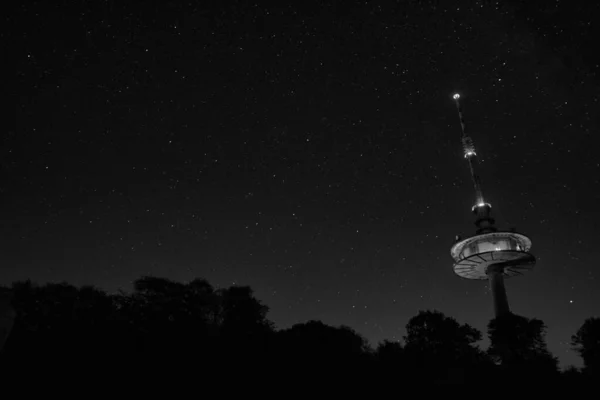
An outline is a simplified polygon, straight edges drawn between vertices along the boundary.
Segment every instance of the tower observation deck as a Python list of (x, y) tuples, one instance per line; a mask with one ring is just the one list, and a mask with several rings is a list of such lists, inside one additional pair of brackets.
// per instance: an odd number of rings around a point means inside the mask
[(533, 268), (536, 261), (534, 256), (528, 252), (532, 244), (530, 239), (525, 235), (511, 231), (497, 231), (494, 220), (491, 216), (491, 204), (487, 203), (484, 198), (479, 177), (476, 172), (476, 166), (477, 156), (472, 139), (468, 136), (461, 106), (459, 94), (454, 94), (453, 98), (456, 104), (461, 125), (462, 134), (461, 138), (464, 156), (468, 163), (475, 192), (475, 205), (471, 208), (475, 218), (476, 234), (463, 240), (457, 240), (451, 249), (451, 256), (455, 260), (454, 271), (457, 275), (465, 279), (482, 280), (488, 280), (493, 297), (494, 309), (496, 317), (510, 313), (504, 282), (505, 278), (522, 275)]

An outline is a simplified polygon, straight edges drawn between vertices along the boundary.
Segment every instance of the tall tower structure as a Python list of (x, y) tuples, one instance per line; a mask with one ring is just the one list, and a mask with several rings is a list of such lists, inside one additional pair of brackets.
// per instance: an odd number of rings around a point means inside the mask
[(495, 221), (491, 216), (492, 207), (484, 198), (480, 179), (476, 172), (477, 156), (472, 138), (467, 135), (467, 131), (460, 102), (460, 94), (454, 94), (453, 98), (456, 104), (460, 120), (462, 133), (461, 138), (464, 156), (468, 163), (475, 193), (475, 203), (472, 209), (475, 219), (476, 231), (474, 235), (463, 240), (458, 239), (451, 249), (451, 255), (455, 261), (454, 272), (459, 276), (466, 279), (481, 280), (488, 280), (493, 298), (494, 311), (496, 318), (510, 313), (504, 282), (505, 278), (521, 275), (534, 267), (536, 261), (534, 256), (528, 252), (531, 247), (531, 240), (525, 235), (511, 231), (498, 231), (495, 225)]

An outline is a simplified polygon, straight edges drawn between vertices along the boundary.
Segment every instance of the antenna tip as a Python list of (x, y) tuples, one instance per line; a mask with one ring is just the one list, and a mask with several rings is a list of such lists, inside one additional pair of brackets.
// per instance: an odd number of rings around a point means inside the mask
[(455, 95), (454, 93), (452, 97), (454, 97), (452, 98), (456, 100), (460, 98), (460, 95), (458, 93), (455, 93)]

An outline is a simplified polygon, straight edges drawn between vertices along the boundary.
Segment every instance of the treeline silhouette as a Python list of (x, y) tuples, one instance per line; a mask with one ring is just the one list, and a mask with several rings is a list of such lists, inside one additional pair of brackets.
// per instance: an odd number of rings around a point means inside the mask
[(546, 348), (544, 322), (512, 314), (490, 322), (488, 326), (489, 348), (485, 351), (476, 345), (484, 336), (479, 330), (436, 311), (422, 311), (408, 321), (403, 342), (385, 341), (371, 348), (364, 337), (347, 326), (333, 327), (316, 320), (297, 324), (287, 329), (277, 329), (267, 317), (268, 307), (255, 298), (250, 287), (240, 286), (217, 289), (201, 278), (184, 284), (155, 277), (142, 277), (134, 282), (134, 290), (130, 293), (108, 294), (92, 286), (76, 287), (66, 283), (38, 286), (29, 281), (13, 283), (11, 287), (0, 288), (2, 322), (5, 329), (13, 312), (13, 322), (0, 353), (1, 369), (28, 375), (86, 376), (90, 379), (111, 376), (165, 379), (192, 375), (208, 382), (215, 376), (233, 381), (239, 377), (257, 376), (279, 382), (306, 386), (323, 384), (344, 386), (376, 383), (380, 386), (422, 384), (485, 384), (492, 379), (509, 384), (561, 382), (575, 384), (590, 382), (599, 376), (600, 344), (600, 318), (589, 318), (572, 337), (572, 346), (583, 358), (584, 368), (559, 371), (557, 359)]

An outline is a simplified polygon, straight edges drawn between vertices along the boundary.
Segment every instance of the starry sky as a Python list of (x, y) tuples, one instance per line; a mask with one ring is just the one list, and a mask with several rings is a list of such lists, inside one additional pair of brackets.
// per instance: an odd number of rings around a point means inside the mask
[(449, 251), (456, 235), (474, 235), (472, 208), (474, 194), (460, 144), (460, 124), (451, 93), (460, 92), (466, 121), (477, 148), (484, 193), (500, 230), (513, 227), (531, 237), (538, 265), (528, 275), (505, 282), (512, 311), (547, 322), (549, 347), (563, 364), (582, 365), (567, 343), (585, 318), (599, 314), (598, 239), (600, 190), (598, 58), (592, 40), (600, 13), (594, 2), (572, 1), (327, 1), (277, 2), (277, 8), (251, 2), (226, 0), (221, 2), (136, 1), (22, 2), (3, 18), (16, 74), (7, 87), (15, 105), (15, 122), (2, 132), (0, 148), (0, 285), (28, 278), (40, 283), (66, 280), (76, 285), (93, 284), (109, 291), (130, 290), (133, 279), (150, 274), (184, 281), (203, 276), (216, 286), (250, 285), (271, 310), (268, 316), (281, 328), (310, 319), (350, 326), (372, 341), (401, 339), (407, 320), (423, 309), (436, 309), (483, 330), (493, 314), (491, 296), (485, 282), (462, 280), (454, 274)]

